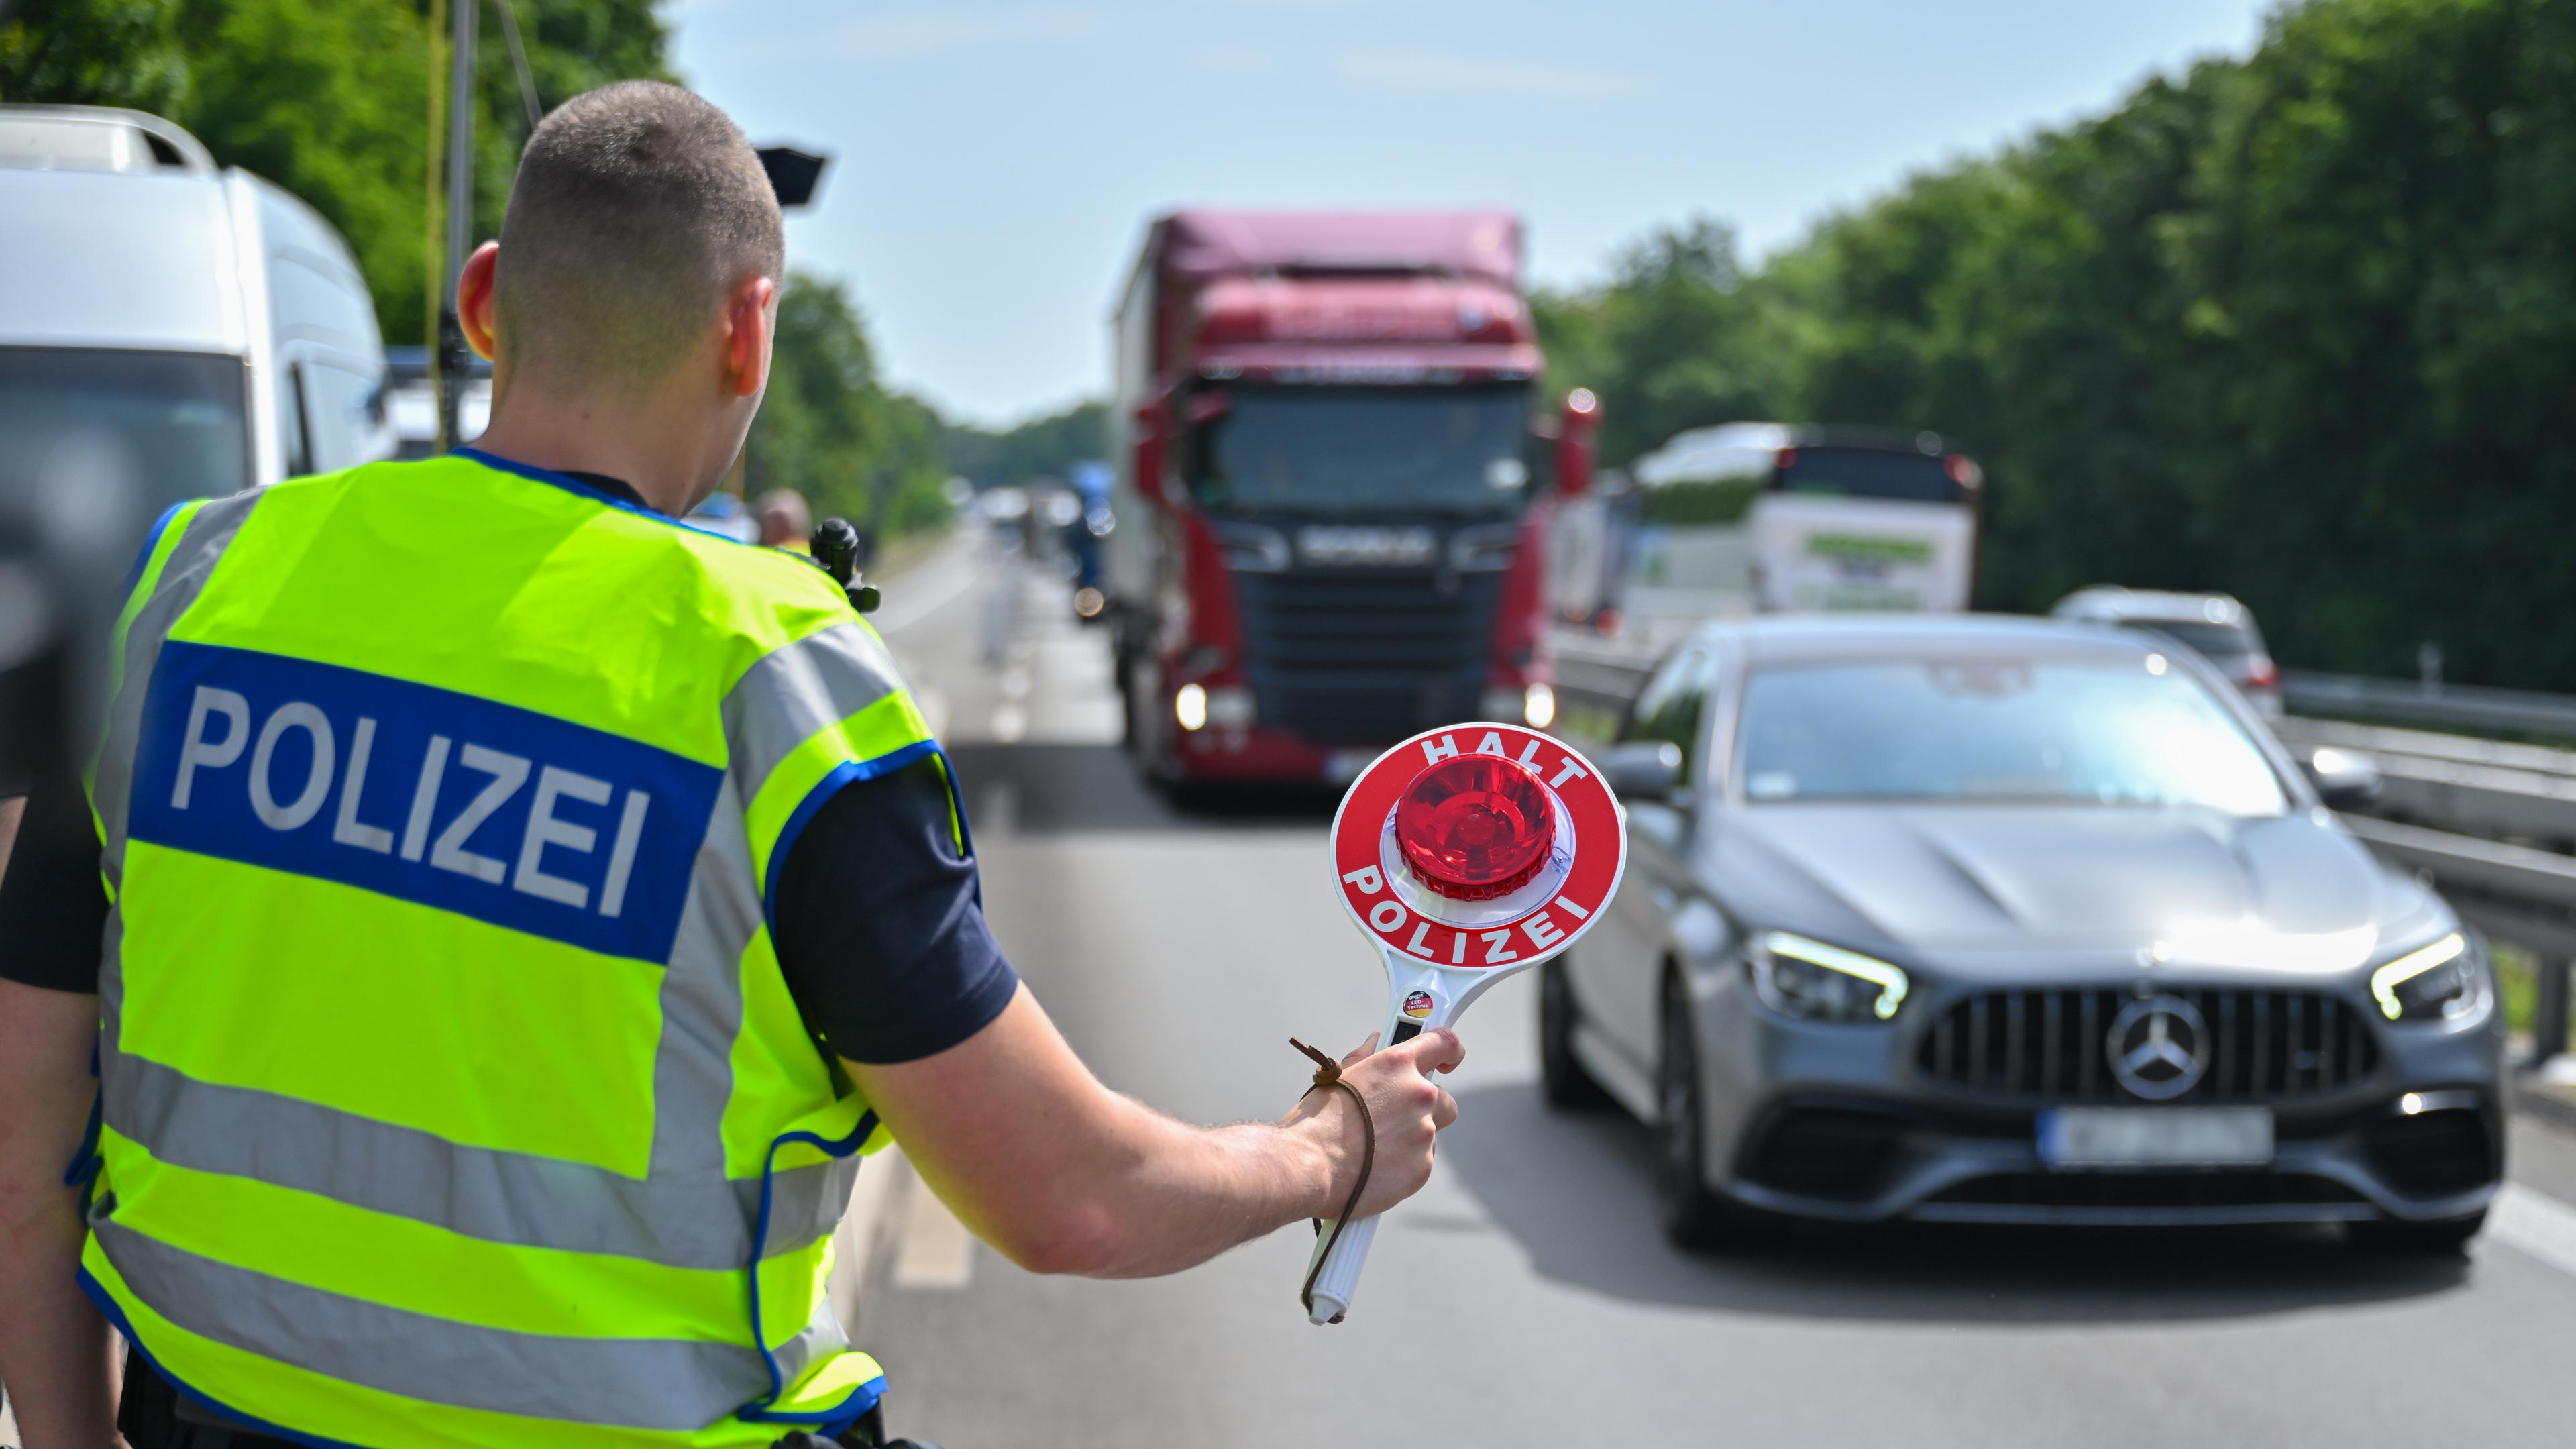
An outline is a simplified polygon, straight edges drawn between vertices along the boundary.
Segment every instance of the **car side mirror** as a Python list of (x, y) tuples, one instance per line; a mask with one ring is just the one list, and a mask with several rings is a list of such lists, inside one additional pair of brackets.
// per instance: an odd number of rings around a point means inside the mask
[(1681, 749), (1670, 742), (1639, 740), (1616, 745), (1598, 758), (1604, 781), (1622, 801), (1669, 803), (1681, 787), (1683, 761)]
[(2326, 807), (2337, 810), (2349, 810), (2363, 807), (2378, 799), (2383, 787), (2383, 776), (2365, 755), (2331, 747), (2321, 747), (2312, 751), (2303, 763), (2304, 770)]

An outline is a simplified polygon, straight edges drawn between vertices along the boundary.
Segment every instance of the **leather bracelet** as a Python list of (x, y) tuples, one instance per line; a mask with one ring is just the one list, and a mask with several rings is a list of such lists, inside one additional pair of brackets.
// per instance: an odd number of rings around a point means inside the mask
[[(1312, 1314), (1312, 1289), (1325, 1263), (1360, 1202), (1373, 1170), (1375, 1142), (1374, 1125), (1365, 1100), (1357, 1088), (1342, 1079), (1340, 1061), (1292, 1036), (1290, 1044), (1317, 1064), (1312, 1084), (1300, 1100), (1318, 1091), (1336, 1088), (1348, 1093), (1357, 1111), (1363, 1131), (1363, 1154), (1357, 1178), (1320, 1251), (1316, 1254), (1299, 1292), (1301, 1307)], [(1323, 1232), (1321, 1219), (1314, 1222), (1317, 1233)], [(1330, 1321), (1341, 1322), (1341, 1314)]]

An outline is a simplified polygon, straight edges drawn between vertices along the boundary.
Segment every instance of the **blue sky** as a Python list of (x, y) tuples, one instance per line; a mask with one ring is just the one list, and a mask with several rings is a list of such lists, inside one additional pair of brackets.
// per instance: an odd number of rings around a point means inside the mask
[(1533, 279), (1561, 286), (1596, 278), (1619, 247), (1655, 225), (1702, 213), (1734, 222), (1755, 256), (1792, 241), (1820, 215), (1878, 193), (1912, 171), (2107, 107), (2148, 74), (2251, 48), (2267, 5), (2247, 0), (1591, 0), (1578, 4), (1516, 0), (682, 0), (669, 7), (681, 76), (736, 116), (757, 141), (792, 140), (835, 153), (819, 206), (789, 223), (791, 263), (848, 282), (865, 309), (888, 376), (956, 416), (1011, 421), (1105, 389), (1107, 308), (1149, 216), (1172, 205), (1383, 206), (1508, 205), (1528, 221)]

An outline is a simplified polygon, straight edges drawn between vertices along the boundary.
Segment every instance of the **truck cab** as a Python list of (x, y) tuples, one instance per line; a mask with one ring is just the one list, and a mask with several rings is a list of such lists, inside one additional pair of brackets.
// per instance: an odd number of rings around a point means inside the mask
[(1385, 747), (1429, 726), (1485, 716), (1544, 727), (1555, 714), (1545, 632), (1544, 535), (1551, 502), (1588, 479), (1593, 406), (1587, 393), (1560, 416), (1539, 401), (1540, 355), (1518, 280), (1519, 225), (1508, 213), (1306, 214), (1181, 211), (1154, 223), (1116, 317), (1117, 530), (1109, 537), (1109, 603), (1130, 745), (1146, 778), (1161, 783), (1345, 780)]

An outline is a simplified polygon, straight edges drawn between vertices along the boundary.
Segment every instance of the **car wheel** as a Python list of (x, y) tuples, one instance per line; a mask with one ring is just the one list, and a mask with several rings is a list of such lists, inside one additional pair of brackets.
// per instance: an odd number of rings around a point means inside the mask
[(2354, 1247), (2385, 1253), (2434, 1256), (2460, 1253), (2484, 1225), (2486, 1214), (2484, 1210), (2463, 1217), (2429, 1222), (2378, 1220), (2348, 1224), (2349, 1240)]
[(1607, 1095), (1584, 1067), (1573, 1049), (1573, 1034), (1580, 1017), (1564, 954), (1541, 965), (1538, 1029), (1542, 1096), (1547, 1106), (1564, 1111), (1595, 1110), (1607, 1102)]
[(1708, 1188), (1706, 1171), (1704, 1090), (1699, 1069), (1696, 1030), (1688, 996), (1677, 977), (1667, 975), (1662, 992), (1657, 1078), (1656, 1143), (1656, 1184), (1664, 1231), (1671, 1242), (1686, 1249), (1713, 1250), (1742, 1246), (1769, 1224), (1766, 1218)]

